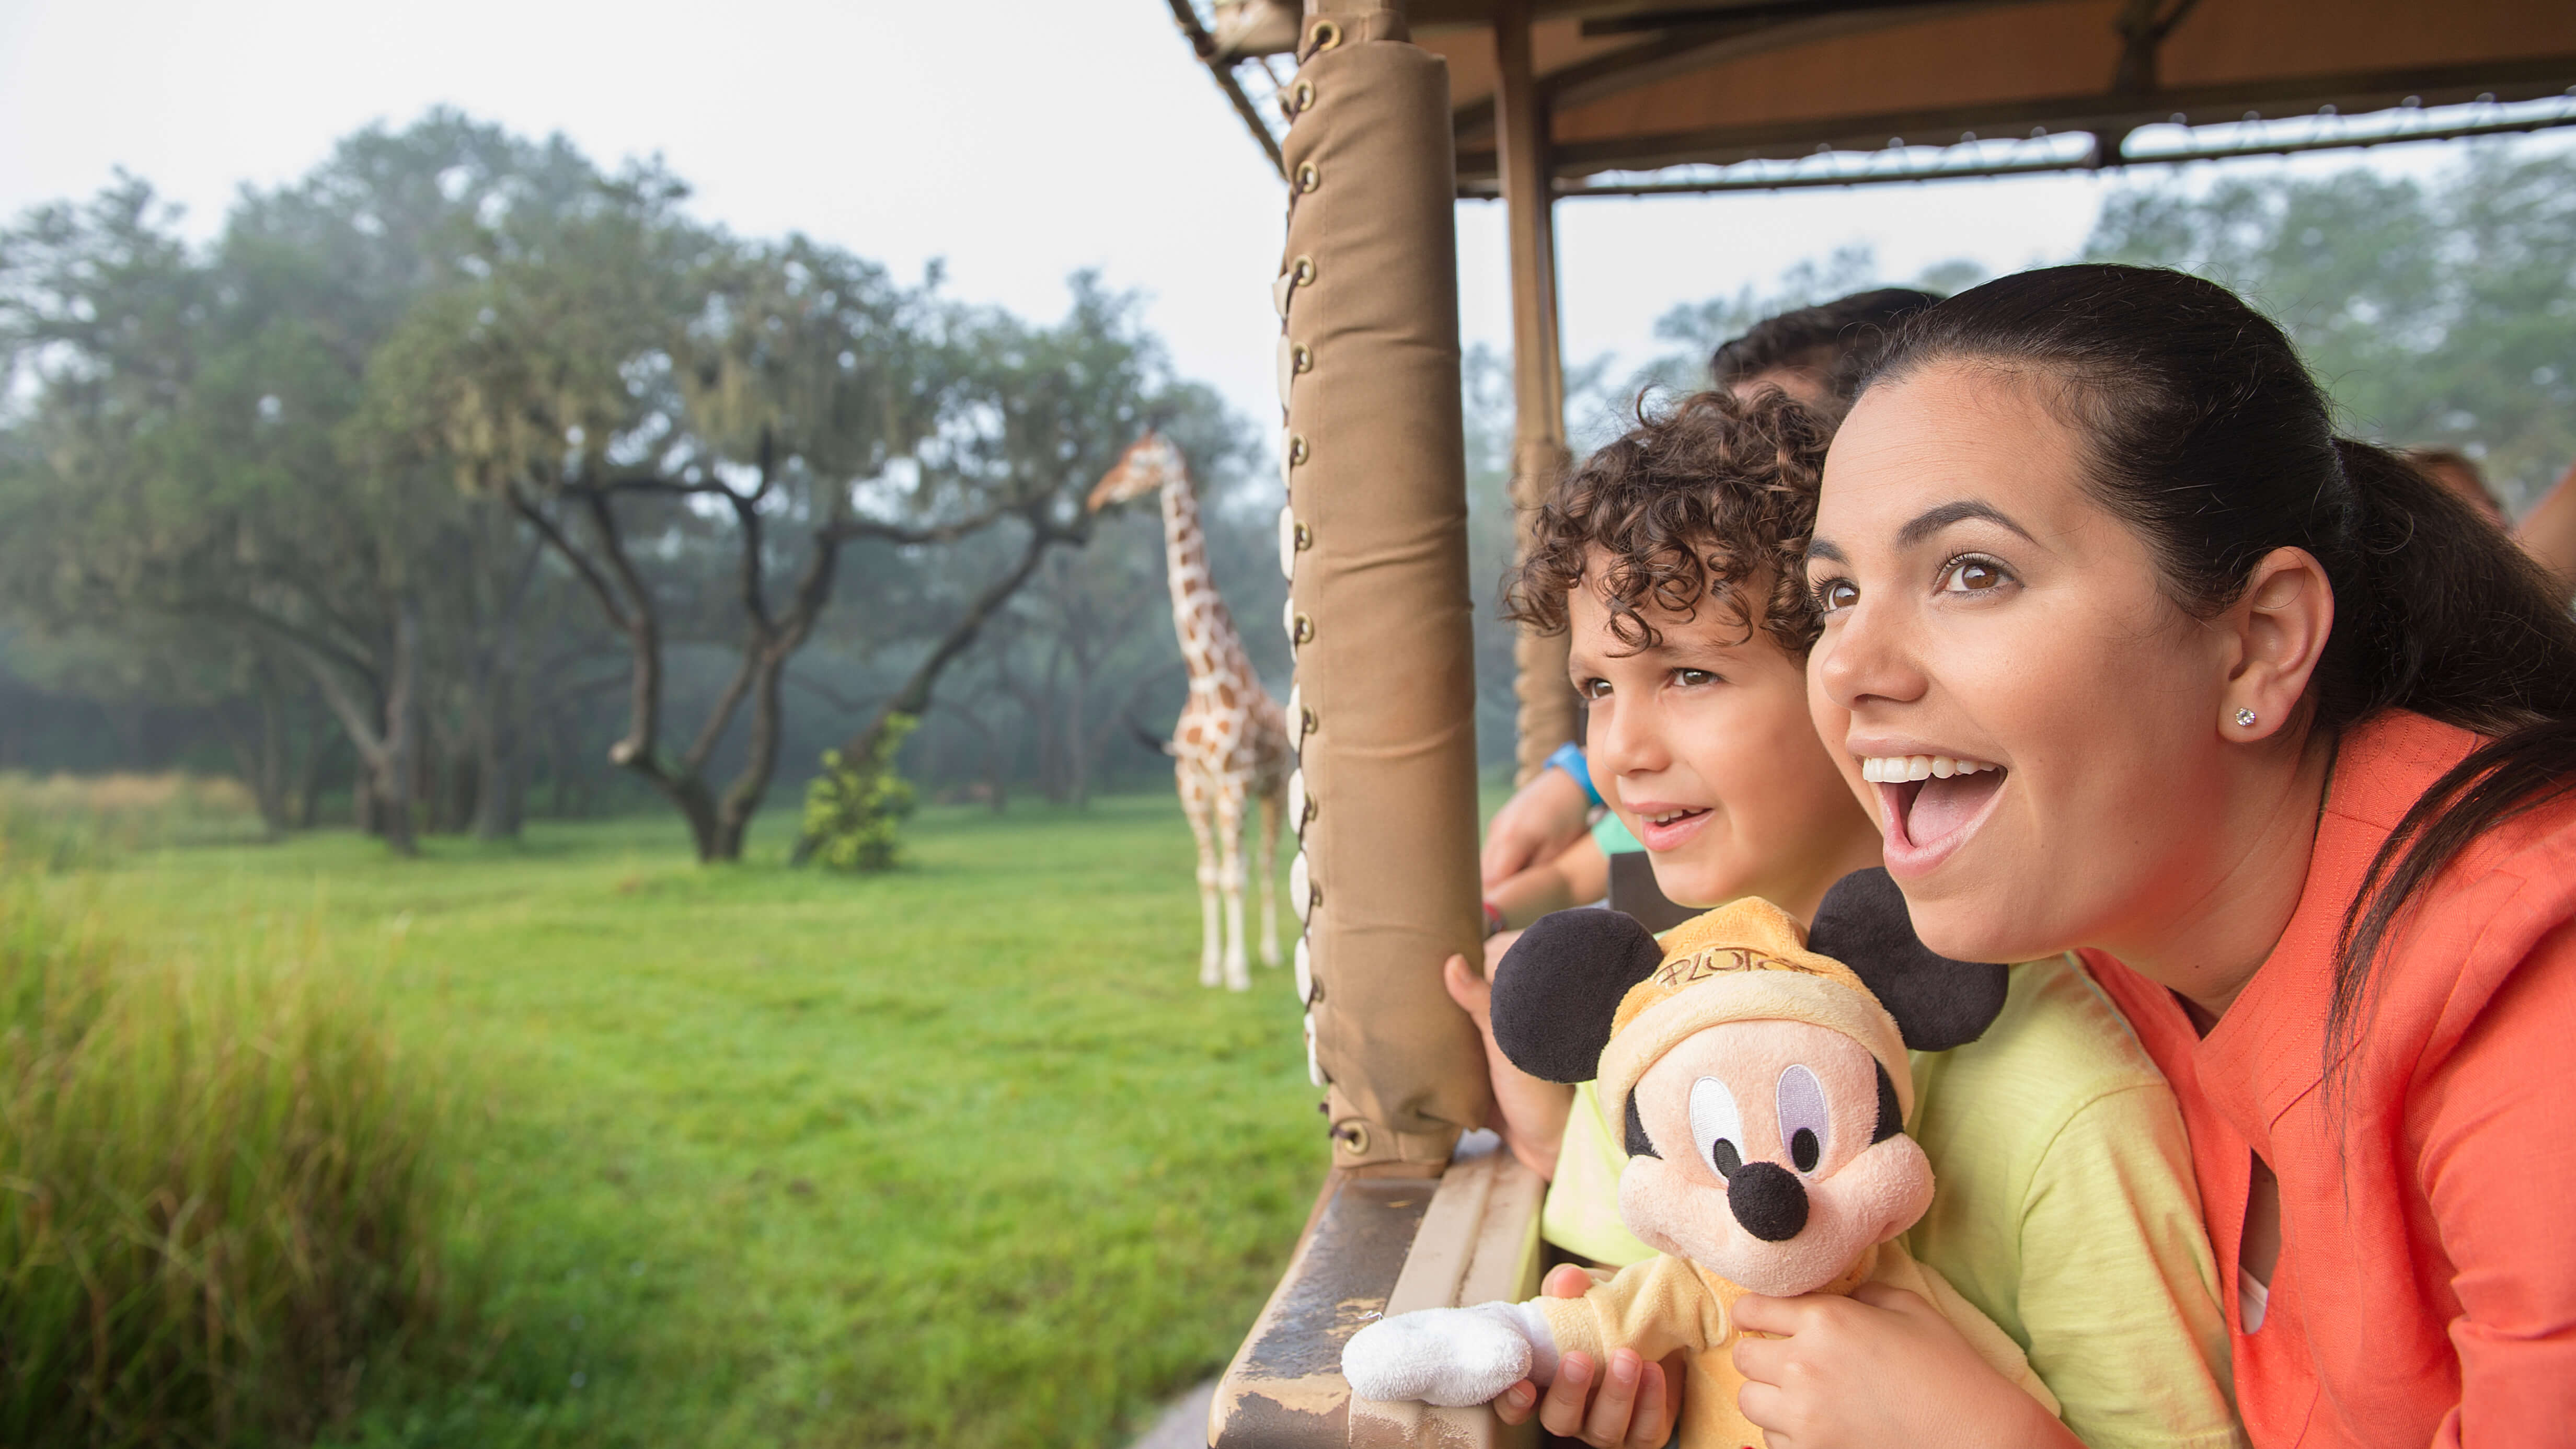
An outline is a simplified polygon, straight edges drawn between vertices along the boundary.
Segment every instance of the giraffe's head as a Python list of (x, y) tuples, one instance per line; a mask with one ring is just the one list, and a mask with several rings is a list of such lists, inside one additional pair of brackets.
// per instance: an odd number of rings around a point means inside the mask
[(1086, 508), (1095, 513), (1131, 499), (1158, 492), (1168, 480), (1186, 480), (1186, 465), (1179, 449), (1158, 431), (1149, 429), (1123, 453), (1118, 463), (1104, 475), (1089, 497)]

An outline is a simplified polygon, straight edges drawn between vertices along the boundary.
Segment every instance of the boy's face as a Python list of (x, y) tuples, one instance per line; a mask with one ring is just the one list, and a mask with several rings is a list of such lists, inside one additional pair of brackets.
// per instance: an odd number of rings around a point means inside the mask
[(1710, 906), (1757, 894), (1804, 918), (1841, 875), (1880, 863), (1880, 838), (1814, 731), (1807, 707), (1803, 664), (1758, 627), (1748, 629), (1731, 606), (1704, 599), (1691, 618), (1649, 606), (1644, 616), (1661, 636), (1660, 644), (1634, 653), (1610, 630), (1611, 610), (1597, 588), (1609, 559), (1597, 549), (1586, 559), (1585, 582), (1569, 598), (1571, 679), (1590, 704), (1586, 754), (1597, 789), (1649, 852), (1660, 890), (1679, 905)]

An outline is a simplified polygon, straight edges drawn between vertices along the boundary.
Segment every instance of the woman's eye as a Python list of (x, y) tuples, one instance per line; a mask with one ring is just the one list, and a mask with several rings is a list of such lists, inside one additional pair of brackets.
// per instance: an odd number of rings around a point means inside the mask
[(1693, 1084), (1688, 1103), (1693, 1144), (1703, 1160), (1708, 1162), (1723, 1180), (1743, 1165), (1743, 1131), (1740, 1112), (1730, 1090), (1717, 1078), (1702, 1077)]
[(1828, 579), (1816, 585), (1814, 589), (1815, 599), (1820, 610), (1829, 614), (1857, 603), (1858, 589), (1846, 579)]
[(1781, 1140), (1787, 1146), (1793, 1166), (1801, 1173), (1814, 1172), (1828, 1144), (1829, 1121), (1824, 1090), (1813, 1072), (1803, 1065), (1792, 1065), (1783, 1071), (1776, 1088), (1776, 1101)]
[(1973, 557), (1964, 557), (1953, 561), (1947, 568), (1944, 586), (1947, 592), (1981, 592), (1993, 590), (2010, 581), (2010, 576), (1994, 561)]

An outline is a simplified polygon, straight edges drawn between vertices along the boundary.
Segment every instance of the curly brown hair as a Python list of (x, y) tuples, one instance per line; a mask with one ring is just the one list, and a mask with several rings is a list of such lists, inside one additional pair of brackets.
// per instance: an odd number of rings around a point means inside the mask
[(1592, 581), (1608, 597), (1613, 635), (1633, 650), (1655, 647), (1662, 637), (1643, 615), (1648, 604), (1689, 619), (1705, 598), (1750, 633), (1758, 626), (1794, 655), (1804, 657), (1821, 626), (1804, 578), (1804, 555), (1814, 516), (1818, 484), (1833, 426), (1822, 414), (1770, 388), (1744, 400), (1722, 390), (1692, 393), (1658, 409), (1640, 400), (1637, 428), (1595, 452), (1561, 482), (1537, 513), (1526, 557), (1506, 582), (1504, 615), (1548, 634), (1567, 629), (1569, 594), (1585, 584), (1586, 554), (1595, 546), (1610, 556), (1606, 577)]

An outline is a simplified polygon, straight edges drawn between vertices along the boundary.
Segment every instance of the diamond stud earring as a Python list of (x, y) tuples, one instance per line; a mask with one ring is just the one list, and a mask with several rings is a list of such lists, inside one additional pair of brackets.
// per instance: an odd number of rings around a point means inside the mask
[(2251, 708), (2239, 708), (2235, 713), (2234, 717), (2235, 723), (2241, 727), (2251, 727), (2257, 723), (2258, 716)]

